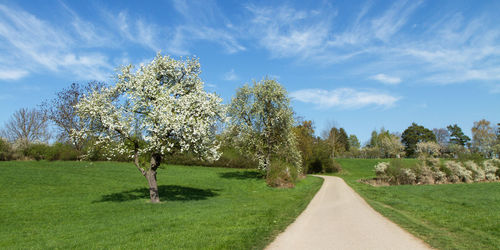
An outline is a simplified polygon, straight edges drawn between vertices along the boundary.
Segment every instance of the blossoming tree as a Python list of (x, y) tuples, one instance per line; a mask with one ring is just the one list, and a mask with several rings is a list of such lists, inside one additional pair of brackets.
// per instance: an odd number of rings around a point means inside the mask
[(225, 113), (219, 97), (212, 93), (205, 92), (203, 87), (204, 83), (200, 78), (200, 65), (197, 59), (176, 60), (169, 57), (158, 54), (151, 63), (134, 71), (132, 65), (122, 67), (117, 76), (117, 84), (94, 91), (80, 100), (76, 106), (78, 114), (85, 122), (85, 126), (81, 129), (73, 132), (73, 136), (78, 137), (94, 136), (100, 145), (108, 145), (113, 142), (112, 152), (130, 155), (141, 174), (146, 177), (149, 184), (151, 203), (160, 202), (156, 178), (157, 170), (163, 158), (176, 151), (188, 151), (202, 158), (209, 159), (215, 159), (219, 158), (218, 145), (215, 140), (215, 123), (224, 117)]
[(276, 80), (266, 79), (259, 82), (255, 82), (252, 87), (245, 85), (238, 90), (232, 101), (228, 111), (230, 118), (230, 128), (232, 139), (236, 142), (236, 146), (244, 153), (255, 156), (259, 161), (259, 168), (267, 172), (269, 177), (272, 157), (283, 159), (292, 164), (296, 169), (296, 171), (300, 171), (301, 161), (301, 157), (297, 147), (296, 139), (292, 129), (294, 124), (293, 111), (290, 106), (290, 101), (285, 90)]

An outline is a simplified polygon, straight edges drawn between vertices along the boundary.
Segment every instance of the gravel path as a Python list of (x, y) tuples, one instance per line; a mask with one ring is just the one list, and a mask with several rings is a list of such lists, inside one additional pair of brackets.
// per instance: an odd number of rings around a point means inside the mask
[(373, 209), (339, 177), (325, 176), (319, 176), (324, 179), (323, 185), (302, 214), (265, 249), (390, 249), (430, 249), (426, 244), (381, 215)]

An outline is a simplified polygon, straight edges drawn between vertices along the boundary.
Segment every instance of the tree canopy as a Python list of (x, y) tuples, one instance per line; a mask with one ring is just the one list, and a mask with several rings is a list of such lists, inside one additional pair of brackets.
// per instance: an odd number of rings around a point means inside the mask
[(410, 157), (414, 157), (416, 152), (417, 147), (417, 143), (422, 142), (436, 142), (436, 137), (432, 131), (422, 126), (415, 123), (411, 123), (413, 124), (407, 128), (402, 134), (402, 142), (405, 146), (406, 155)]
[(292, 130), (294, 124), (293, 113), (286, 90), (275, 80), (266, 78), (259, 82), (254, 81), (253, 86), (245, 85), (237, 90), (236, 94), (232, 101), (228, 111), (230, 118), (230, 122), (231, 132), (237, 147), (244, 153), (254, 155), (259, 161), (259, 168), (265, 171), (269, 174), (271, 170), (271, 158), (278, 158), (291, 164), (298, 168), (301, 166), (301, 158), (297, 146), (296, 138)]
[(470, 138), (466, 135), (465, 135), (460, 127), (456, 124), (452, 125), (447, 126), (447, 131), (448, 129), (450, 136), (450, 143), (459, 145), (464, 146), (470, 141)]
[(39, 142), (47, 143), (51, 136), (48, 125), (48, 119), (46, 115), (41, 111), (37, 109), (31, 109), (23, 108), (16, 111), (7, 122), (3, 131), (2, 132), (3, 136), (12, 142), (15, 142), (18, 146), (25, 147), (29, 145), (30, 143)]
[(474, 149), (478, 152), (482, 153), (486, 157), (491, 157), (494, 150), (494, 148), (496, 141), (496, 137), (495, 130), (491, 125), (490, 121), (483, 119), (482, 120), (475, 122), (472, 128), (473, 144)]

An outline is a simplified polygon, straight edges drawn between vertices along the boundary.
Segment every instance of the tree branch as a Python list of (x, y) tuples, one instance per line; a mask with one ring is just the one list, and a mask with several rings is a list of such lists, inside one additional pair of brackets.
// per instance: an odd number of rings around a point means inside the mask
[(134, 143), (134, 163), (137, 168), (141, 173), (144, 177), (146, 175), (146, 171), (140, 166), (139, 160), (138, 147), (137, 143)]

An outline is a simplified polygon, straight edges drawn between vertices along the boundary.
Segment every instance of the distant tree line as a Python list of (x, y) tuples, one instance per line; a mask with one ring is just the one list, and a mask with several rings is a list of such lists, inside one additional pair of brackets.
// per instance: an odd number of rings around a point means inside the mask
[[(346, 128), (333, 125), (322, 131), (321, 136), (317, 136), (313, 121), (294, 118), (286, 91), (277, 81), (267, 78), (250, 86), (246, 85), (239, 89), (227, 109), (231, 120), (227, 123), (220, 123), (216, 139), (220, 145), (221, 157), (214, 161), (205, 161), (194, 156), (191, 152), (180, 150), (172, 150), (172, 155), (162, 160), (171, 163), (246, 168), (261, 168), (271, 175), (275, 165), (286, 170), (297, 169), (303, 173), (335, 172), (340, 170), (340, 166), (335, 162), (335, 158), (413, 158), (425, 155), (447, 158), (473, 157), (480, 158), (498, 158), (500, 154), (500, 123), (494, 124), (484, 119), (474, 122), (471, 132), (472, 138), (468, 137), (456, 123), (443, 128), (428, 129), (414, 122), (401, 133), (382, 129), (372, 131), (370, 139), (363, 145), (354, 134), (348, 134)], [(82, 137), (70, 136), (74, 132), (84, 129), (96, 129), (103, 125), (98, 122), (90, 123), (82, 118), (75, 107), (85, 96), (105, 90), (106, 84), (99, 82), (90, 82), (85, 84), (74, 83), (55, 94), (54, 98), (45, 101), (37, 108), (17, 110), (4, 125), (0, 135), (0, 160), (82, 160), (104, 160), (131, 161), (129, 152), (115, 153), (108, 151), (120, 143), (111, 139), (106, 145), (97, 144), (96, 137)]]

